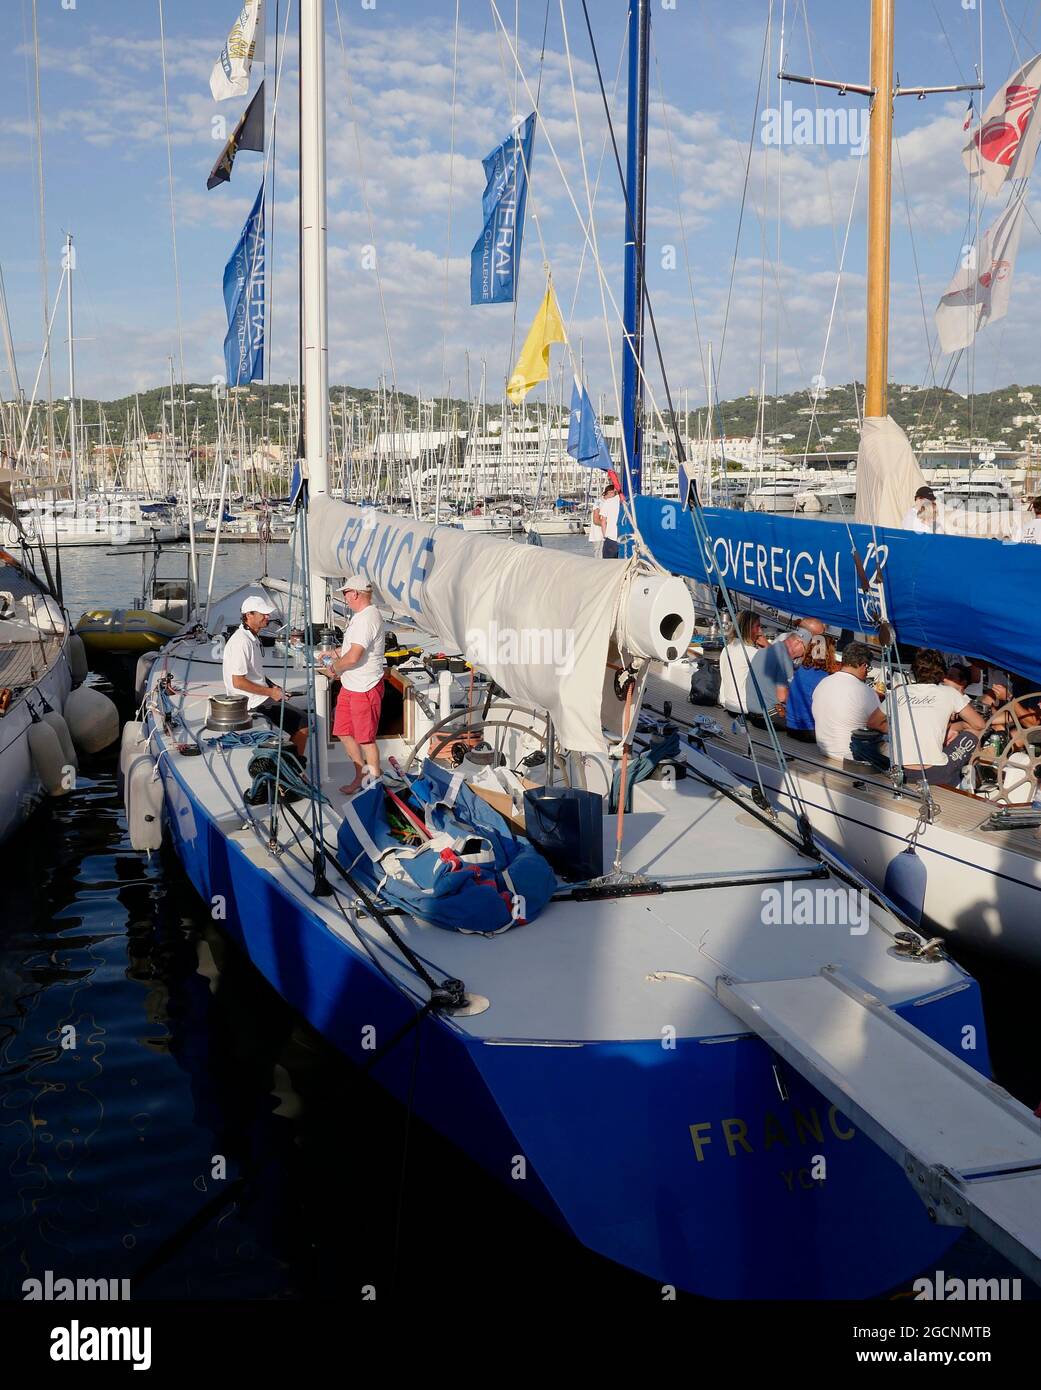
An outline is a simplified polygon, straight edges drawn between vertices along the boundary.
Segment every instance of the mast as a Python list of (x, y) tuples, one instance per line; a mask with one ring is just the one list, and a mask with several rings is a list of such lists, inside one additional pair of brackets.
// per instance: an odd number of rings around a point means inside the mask
[(867, 297), (867, 328), (865, 417), (884, 417), (887, 412), (890, 253), (893, 106), (894, 0), (872, 0), (871, 23), (871, 86), (874, 90), (870, 114)]
[[(328, 492), (328, 366), (327, 329), (325, 57), (325, 0), (301, 0), (300, 113), (301, 245), (304, 422), (304, 448), (310, 497)], [(312, 591), (316, 595), (322, 591), (316, 585)]]
[[(329, 491), (328, 447), (329, 405), (327, 318), (325, 60), (325, 0), (300, 0), (300, 132), (301, 415), (303, 447), (309, 501)], [(327, 683), (321, 680), (315, 687), (315, 731), (312, 758), (319, 787), (328, 773), (329, 693)], [(304, 607), (312, 625), (325, 622), (328, 603), (326, 578), (319, 570), (308, 567), (309, 610)], [(323, 851), (318, 846), (314, 865), (316, 893), (324, 886)], [(306, 511), (298, 514), (298, 525), (308, 526)]]
[(69, 416), (70, 446), (70, 481), (72, 502), (74, 510), (78, 503), (79, 483), (76, 432), (75, 377), (73, 325), (73, 304), (72, 279), (74, 262), (72, 247), (72, 235), (67, 232), (65, 246), (66, 294), (70, 405)]
[(642, 480), (643, 322), (644, 254), (646, 222), (646, 162), (648, 123), (650, 0), (630, 0), (628, 39), (629, 63), (628, 78), (626, 198), (622, 370), (622, 402), (623, 468), (627, 457), (629, 476), (622, 479), (625, 490), (640, 493)]

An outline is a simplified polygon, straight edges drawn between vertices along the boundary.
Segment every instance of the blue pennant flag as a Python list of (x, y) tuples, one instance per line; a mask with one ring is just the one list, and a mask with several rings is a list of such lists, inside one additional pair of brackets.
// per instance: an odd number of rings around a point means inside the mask
[(229, 325), (224, 344), (227, 383), (229, 387), (243, 385), (262, 378), (264, 373), (265, 273), (264, 186), (263, 183), (224, 273), (223, 290)]
[(575, 377), (573, 386), (567, 444), (567, 451), (580, 465), (609, 471), (614, 466), (599, 423), (585, 387)]
[(485, 225), (471, 253), (471, 305), (514, 302), (516, 298), (528, 179), (531, 163), (536, 117), (534, 111), (525, 122), (482, 161), (487, 182), (482, 203)]

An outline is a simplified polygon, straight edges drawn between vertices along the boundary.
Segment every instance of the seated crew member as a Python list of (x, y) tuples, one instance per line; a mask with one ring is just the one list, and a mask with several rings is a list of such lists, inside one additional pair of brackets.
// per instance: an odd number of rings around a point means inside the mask
[(300, 757), (304, 756), (307, 739), (306, 719), (303, 713), (288, 704), (286, 692), (266, 676), (263, 669), (262, 649), (258, 635), (267, 625), (276, 609), (264, 595), (256, 593), (247, 596), (241, 603), (242, 624), (225, 643), (222, 662), (222, 670), (225, 689), (229, 695), (246, 694), (248, 711), (265, 715), (277, 728), (279, 724), (290, 737), (293, 748)]
[(786, 712), (786, 728), (791, 737), (799, 741), (811, 743), (815, 741), (815, 723), (812, 705), (813, 696), (820, 684), (840, 667), (835, 655), (835, 644), (832, 638), (821, 635), (813, 637), (809, 650), (794, 672), (790, 686)]
[(767, 639), (762, 635), (760, 616), (750, 610), (743, 610), (737, 617), (737, 631), (721, 652), (719, 661), (720, 679), (719, 703), (730, 714), (741, 714), (744, 709), (743, 693), (751, 661), (761, 646), (767, 645)]
[[(912, 781), (923, 771), (929, 784), (957, 787), (965, 765), (978, 743), (978, 736), (985, 722), (965, 694), (944, 683), (946, 668), (942, 654), (933, 649), (921, 648), (915, 655), (912, 665), (913, 681), (894, 689), (893, 697), (895, 716), (891, 753), (894, 762), (899, 759)], [(965, 729), (945, 748), (949, 724), (956, 716)]]
[(931, 533), (942, 534), (944, 530), (942, 511), (938, 504), (933, 489), (924, 485), (916, 491), (913, 505), (906, 512), (901, 524), (902, 528), (919, 533)]
[(384, 690), (385, 646), (385, 625), (381, 613), (373, 602), (371, 582), (362, 575), (353, 575), (345, 582), (341, 591), (353, 615), (345, 630), (340, 655), (319, 668), (330, 680), (338, 676), (342, 684), (336, 707), (332, 731), (340, 740), (353, 767), (353, 779), (339, 789), (343, 795), (351, 795), (361, 788), (366, 772), (372, 780), (380, 779), (381, 771), (376, 739)]
[(744, 690), (746, 717), (757, 727), (766, 728), (765, 713), (769, 713), (774, 721), (783, 725), (790, 683), (794, 673), (795, 662), (804, 657), (813, 636), (805, 627), (799, 627), (779, 637), (769, 646), (759, 650), (752, 659)]
[(884, 710), (879, 701), (875, 687), (867, 682), (872, 655), (866, 644), (852, 640), (843, 650), (841, 667), (818, 685), (813, 694), (812, 707), (817, 745), (827, 757), (839, 760), (852, 758), (851, 741), (854, 730), (866, 728), (886, 732), (888, 727)]

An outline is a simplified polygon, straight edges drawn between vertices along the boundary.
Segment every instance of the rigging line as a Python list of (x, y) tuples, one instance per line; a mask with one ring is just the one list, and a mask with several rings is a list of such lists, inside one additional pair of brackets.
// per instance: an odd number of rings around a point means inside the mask
[[(591, 241), (590, 234), (572, 191), (555, 146), (549, 131), (543, 125), (546, 141), (579, 226), (587, 242)], [(624, 318), (609, 283), (604, 276), (603, 267), (594, 249), (597, 271), (603, 280), (606, 292), (618, 323), (624, 326)], [(637, 363), (640, 377), (648, 393), (649, 400), (663, 431), (666, 427), (660, 411), (657, 406), (653, 390), (642, 364)], [(520, 69), (522, 80), (529, 99), (535, 100), (530, 85), (520, 65), (519, 55), (512, 53), (514, 60)], [(509, 46), (511, 42), (497, 9), (496, 0), (489, 1)], [(604, 92), (601, 73), (601, 92)], [(653, 327), (653, 311), (651, 311), (651, 319)], [(540, 114), (537, 102), (536, 113)], [(568, 351), (573, 351), (568, 344)]]
[[(591, 219), (597, 202), (608, 145), (608, 135), (605, 129), (591, 198), (587, 190), (587, 201), (589, 205)], [(576, 125), (579, 130), (579, 154), (584, 158), (584, 144), (577, 112), (577, 91), (570, 65), (570, 51), (563, 9), (564, 0), (560, 0), (565, 52), (569, 59), (569, 73), (571, 81), (573, 105), (576, 109)], [(589, 240), (584, 240), (582, 247), (574, 292), (570, 308), (569, 318), (573, 318), (576, 313)], [(612, 99), (616, 102), (627, 40), (623, 39), (617, 67)], [(613, 337), (607, 332), (608, 351), (611, 355), (613, 376)], [(605, 331), (607, 323), (606, 307), (604, 307)], [(603, 306), (603, 293), (601, 288), (601, 298)]]
[[(858, 420), (862, 420), (856, 384), (856, 364), (848, 312), (843, 299), (843, 320), (847, 341), (847, 349), (850, 363), (856, 409)], [(838, 263), (839, 253), (835, 230), (835, 207), (830, 175), (830, 160), (825, 156), (823, 163), (825, 182), (827, 193), (834, 252)], [(804, 26), (811, 77), (815, 78), (815, 63), (806, 0), (803, 1)], [(815, 118), (820, 109), (819, 89), (814, 85)], [(860, 163), (862, 164), (868, 141), (864, 140), (861, 145)], [(858, 184), (860, 175), (860, 167), (858, 166)]]
[(934, 386), (936, 379), (936, 365), (933, 350), (933, 332), (929, 324), (922, 283), (910, 203), (907, 188), (899, 141), (895, 141), (897, 163), (908, 228), (909, 237), (925, 332), (927, 350), (929, 361), (929, 374)]
[[(583, 246), (579, 272), (580, 277), (585, 261), (586, 250), (591, 241), (594, 263), (599, 268), (600, 258), (594, 211), (596, 198), (605, 161), (609, 136), (605, 130), (596, 182), (592, 195), (590, 192), (584, 140), (580, 116), (571, 49), (567, 30), (564, 0), (560, 0), (560, 12), (582, 171), (589, 217), (585, 229), (588, 234)], [(617, 415), (620, 421), (622, 413), (613, 338), (608, 318), (603, 275), (597, 275), (610, 373)], [(617, 95), (627, 42), (623, 37), (615, 80), (615, 97)], [(577, 278), (571, 312), (574, 317), (580, 285)]]
[(163, 0), (157, 0), (160, 32), (160, 48), (164, 109), (172, 251), (174, 272), (176, 316), (182, 396), (185, 388), (181, 287), (177, 245), (174, 182), (166, 52)]
[[(645, 248), (635, 224), (635, 216), (621, 164), (617, 141), (586, 1), (581, 0), (599, 86), (624, 204), (626, 221), (638, 263), (643, 300), (646, 307), (674, 437), (678, 466), (687, 460), (674, 407), (647, 279)], [(629, 483), (628, 496), (632, 496), (630, 465), (624, 431), (621, 436), (623, 461)], [(641, 362), (635, 360), (641, 379), (646, 379)], [(640, 533), (636, 527), (634, 505), (631, 519), (638, 538)]]
[(662, 74), (656, 44), (652, 34), (652, 48), (658, 80), (662, 119), (677, 205), (677, 210), (695, 332), (704, 387), (708, 396), (708, 373), (694, 290), (692, 269), (689, 254), (689, 246), (679, 189), (677, 169), (670, 125), (667, 112)]
[(44, 338), (44, 350), (46, 362), (48, 411), (47, 416), (49, 466), (53, 467), (55, 449), (54, 430), (53, 373), (50, 349), (50, 338), (46, 240), (45, 189), (40, 70), (41, 72), (38, 20), (38, 0), (32, 0), (36, 145), (36, 178), (38, 194), (38, 220)]
[[(838, 264), (835, 285), (822, 354), (820, 374), (822, 379), (841, 286), (847, 248), (855, 211), (865, 153), (867, 147), (866, 142), (862, 147), (855, 183), (850, 202), (850, 209)], [(818, 424), (819, 442), (824, 442), (817, 419), (817, 408), (821, 393), (815, 390), (811, 407), (811, 414), (804, 453), (804, 465), (808, 457), (814, 424)]]
[[(748, 194), (751, 162), (759, 120), (759, 113), (764, 71), (767, 57), (766, 35), (764, 32), (764, 41), (759, 72), (751, 132), (750, 132), (736, 235), (720, 342), (720, 347), (717, 359), (717, 371), (721, 368), (728, 326), (739, 254), (740, 240)], [(778, 276), (778, 289), (781, 283)]]
[(452, 217), (454, 193), (454, 173), (457, 103), (458, 50), (460, 21), (460, 0), (455, 0), (451, 102), (450, 139), (447, 222), (442, 309), (441, 393), (443, 398), (446, 393), (447, 361), (447, 326), (452, 228)]
[(392, 392), (396, 395), (397, 390), (396, 373), (389, 320), (387, 312), (379, 255), (376, 244), (371, 208), (369, 201), (360, 133), (360, 125), (354, 100), (352, 81), (346, 55), (341, 13), (340, 0), (335, 0), (335, 7), (345, 84), (354, 132), (359, 171), (359, 179), (369, 232), (370, 243), (373, 247), (378, 294), (385, 334), (391, 375)]

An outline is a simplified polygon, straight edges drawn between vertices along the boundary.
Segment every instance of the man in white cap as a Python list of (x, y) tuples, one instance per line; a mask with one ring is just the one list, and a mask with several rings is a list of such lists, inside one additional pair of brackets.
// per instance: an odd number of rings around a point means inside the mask
[(248, 711), (265, 715), (276, 727), (280, 725), (290, 737), (295, 751), (302, 757), (306, 748), (307, 732), (305, 716), (287, 703), (285, 691), (267, 678), (263, 668), (262, 648), (258, 636), (277, 610), (263, 594), (254, 593), (247, 596), (241, 603), (242, 624), (225, 643), (222, 666), (225, 689), (229, 695), (246, 694)]
[(340, 789), (342, 794), (350, 795), (359, 790), (367, 771), (371, 779), (379, 779), (381, 772), (376, 739), (384, 689), (385, 647), (385, 624), (373, 600), (370, 580), (357, 573), (348, 578), (342, 588), (345, 600), (353, 615), (346, 628), (340, 654), (321, 668), (330, 679), (339, 676), (341, 687), (334, 715), (333, 732), (340, 740), (354, 769), (352, 780)]

